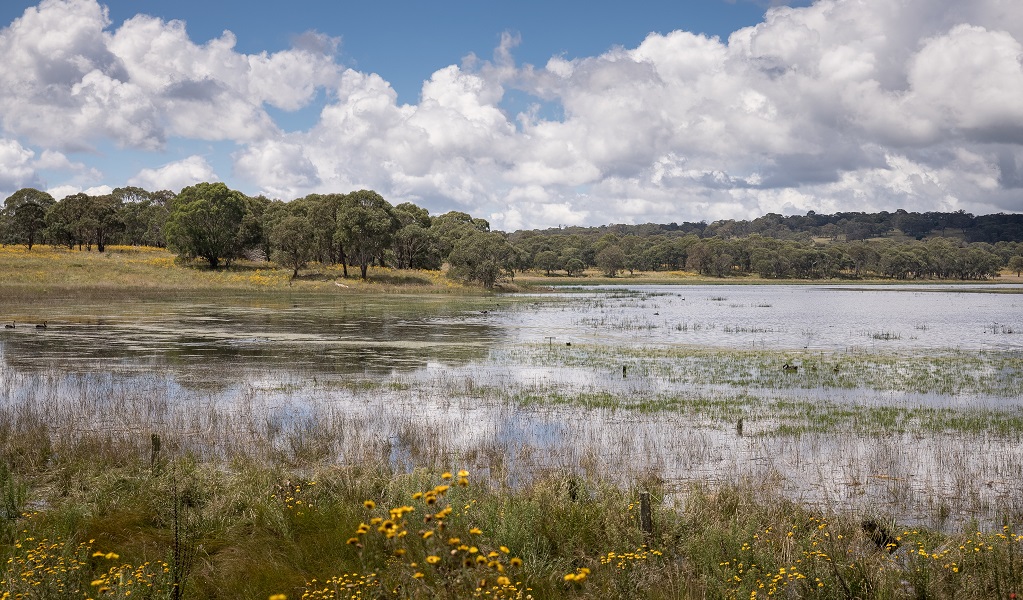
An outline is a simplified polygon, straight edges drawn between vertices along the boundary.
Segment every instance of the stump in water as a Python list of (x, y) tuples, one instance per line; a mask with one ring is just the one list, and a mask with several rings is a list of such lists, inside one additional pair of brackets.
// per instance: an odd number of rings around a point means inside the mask
[(861, 526), (863, 530), (878, 547), (890, 553), (894, 553), (899, 548), (900, 544), (895, 535), (891, 532), (883, 525), (872, 519), (862, 521)]

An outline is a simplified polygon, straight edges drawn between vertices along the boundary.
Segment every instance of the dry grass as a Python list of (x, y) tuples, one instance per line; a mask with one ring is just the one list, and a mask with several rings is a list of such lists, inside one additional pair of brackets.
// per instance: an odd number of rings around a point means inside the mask
[(24, 246), (0, 247), (0, 290), (10, 299), (63, 296), (130, 296), (217, 290), (226, 292), (287, 293), (336, 293), (406, 291), (413, 289), (418, 293), (472, 293), (470, 289), (449, 280), (442, 272), (414, 270), (400, 271), (388, 268), (370, 267), (367, 282), (352, 276), (344, 280), (341, 266), (313, 264), (292, 281), (290, 272), (273, 264), (238, 261), (229, 268), (211, 270), (199, 261), (181, 261), (165, 249), (146, 247), (108, 246), (105, 252), (71, 250), (61, 247), (36, 246), (30, 251)]

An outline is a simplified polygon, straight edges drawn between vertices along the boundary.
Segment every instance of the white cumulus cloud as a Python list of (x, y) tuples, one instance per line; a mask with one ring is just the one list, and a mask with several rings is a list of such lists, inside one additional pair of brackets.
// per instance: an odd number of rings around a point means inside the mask
[(248, 55), (235, 51), (235, 37), (230, 31), (202, 46), (191, 41), (183, 22), (138, 15), (113, 30), (105, 7), (95, 0), (44, 0), (0, 32), (0, 52), (6, 64), (0, 73), (0, 120), (5, 130), (33, 144), (69, 150), (88, 149), (107, 139), (120, 146), (148, 150), (160, 149), (173, 136), (197, 139), (255, 141), (277, 133), (277, 127), (264, 108), (270, 106), (290, 111), (305, 107), (322, 87), (335, 85), (340, 70), (333, 57), (337, 41), (310, 33), (292, 48), (271, 54)]
[[(33, 155), (30, 147), (70, 154), (104, 140), (148, 152), (177, 138), (235, 141), (233, 182), (245, 191), (289, 199), (311, 193), (373, 188), (394, 202), (415, 201), (436, 212), (457, 209), (490, 219), (496, 228), (755, 217), (767, 212), (913, 210), (968, 210), (976, 213), (1023, 211), (1023, 10), (1015, 0), (818, 0), (808, 7), (770, 7), (762, 22), (723, 39), (681, 31), (651, 34), (634, 48), (614, 47), (599, 55), (570, 59), (555, 55), (542, 65), (516, 64), (514, 49), (530, 42), (505, 34), (490, 61), (469, 54), (459, 65), (436, 65), (415, 103), (402, 104), (383, 74), (347, 69), (336, 62), (337, 39), (310, 32), (281, 53), (243, 54), (230, 31), (202, 45), (191, 41), (185, 23), (138, 15), (115, 29), (97, 0), (45, 0), (0, 32), (0, 51), (8, 58), (0, 76), (0, 118), (9, 148), (0, 152), (10, 182), (32, 181), (34, 164), (59, 162), (58, 156)], [(137, 174), (130, 182), (146, 187), (175, 189), (217, 176), (207, 161), (196, 156)], [(322, 102), (318, 121), (303, 131), (282, 131), (266, 109), (295, 110)], [(511, 98), (526, 99), (526, 109), (508, 110)]]
[(35, 177), (36, 173), (33, 163), (35, 152), (22, 146), (18, 141), (0, 138), (0, 198), (5, 199), (19, 189), (25, 187), (30, 187), (37, 184)]
[(128, 185), (140, 187), (151, 190), (170, 190), (176, 192), (185, 187), (202, 182), (219, 181), (220, 179), (206, 159), (200, 156), (194, 155), (181, 160), (169, 163), (155, 169), (143, 169), (136, 175), (128, 180)]
[[(368, 185), (395, 199), (421, 201), (436, 209), (456, 208), (489, 217), (499, 227), (549, 226), (554, 223), (667, 221), (754, 217), (768, 211), (843, 210), (950, 210), (967, 207), (978, 212), (1023, 208), (1009, 184), (1023, 181), (1023, 161), (1017, 160), (1023, 135), (1021, 19), (1002, 0), (980, 0), (965, 10), (955, 0), (820, 0), (808, 8), (771, 8), (761, 24), (735, 32), (727, 41), (682, 31), (650, 35), (636, 48), (612, 48), (602, 55), (571, 60), (553, 56), (544, 66), (515, 65), (511, 51), (517, 41), (506, 37), (490, 62), (471, 57), (464, 65), (441, 68), (425, 83), (418, 104), (400, 105), (384, 78), (348, 70), (318, 123), (308, 131), (275, 135), (277, 139), (248, 146), (236, 156), (239, 168), (261, 188), (285, 197), (316, 191)], [(501, 105), (509, 89), (530, 94), (537, 99), (536, 109), (511, 115)], [(562, 116), (544, 117), (543, 104), (559, 108)]]

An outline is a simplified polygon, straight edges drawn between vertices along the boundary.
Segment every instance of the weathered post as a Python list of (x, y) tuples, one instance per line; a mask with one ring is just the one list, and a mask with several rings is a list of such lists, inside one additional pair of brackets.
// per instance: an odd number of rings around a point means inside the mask
[(648, 543), (653, 533), (652, 511), (649, 492), (644, 491), (640, 493), (640, 527)]
[(155, 433), (151, 433), (151, 470), (154, 475), (159, 471), (159, 455), (161, 447), (161, 442), (159, 434)]

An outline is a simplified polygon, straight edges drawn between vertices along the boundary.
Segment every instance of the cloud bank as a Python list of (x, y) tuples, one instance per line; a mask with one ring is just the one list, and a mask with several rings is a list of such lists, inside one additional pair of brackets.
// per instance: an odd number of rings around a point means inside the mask
[[(70, 169), (54, 157), (82, 159), (100, 145), (110, 144), (156, 155), (182, 140), (236, 142), (230, 183), (244, 191), (289, 199), (309, 193), (373, 188), (393, 202), (414, 201), (436, 212), (457, 209), (490, 219), (496, 228), (755, 217), (767, 212), (911, 210), (1023, 211), (1023, 11), (1014, 0), (820, 0), (808, 8), (771, 7), (761, 24), (734, 32), (726, 41), (681, 31), (650, 35), (636, 48), (611, 48), (602, 55), (569, 60), (555, 55), (544, 65), (517, 64), (513, 53), (520, 40), (506, 35), (491, 59), (467, 56), (462, 64), (440, 67), (424, 83), (417, 104), (401, 104), (383, 74), (359, 72), (336, 62), (337, 39), (310, 32), (285, 52), (253, 55), (238, 53), (231, 32), (200, 46), (190, 40), (185, 23), (139, 15), (114, 28), (96, 0), (45, 0), (0, 32), (0, 127), (0, 191), (40, 183), (42, 170)], [(218, 176), (203, 158), (196, 156), (141, 171), (129, 179), (135, 185), (175, 188)], [(294, 111), (311, 106), (321, 109), (314, 125), (301, 131), (283, 131), (269, 110)], [(529, 110), (513, 113), (504, 108), (511, 93), (533, 99)]]

